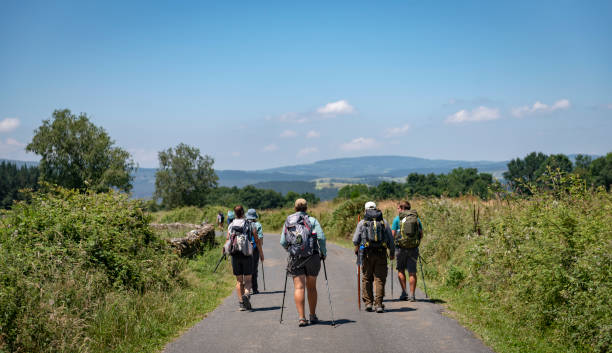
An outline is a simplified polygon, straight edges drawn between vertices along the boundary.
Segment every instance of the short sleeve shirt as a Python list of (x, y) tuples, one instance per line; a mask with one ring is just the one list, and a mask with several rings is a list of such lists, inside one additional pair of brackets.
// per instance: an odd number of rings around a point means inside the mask
[[(398, 231), (400, 230), (400, 220), (399, 215), (394, 218), (391, 228), (391, 230)], [(420, 228), (420, 229), (424, 229), (423, 228), (420, 218), (417, 218)]]

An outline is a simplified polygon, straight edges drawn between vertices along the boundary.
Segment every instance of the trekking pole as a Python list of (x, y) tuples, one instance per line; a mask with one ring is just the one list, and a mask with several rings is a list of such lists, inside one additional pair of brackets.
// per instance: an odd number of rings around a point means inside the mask
[(394, 296), (393, 293), (393, 283), (394, 279), (393, 264), (393, 260), (391, 260), (391, 294), (392, 300)]
[(423, 269), (422, 264), (422, 258), (419, 253), (419, 264), (420, 266), (422, 279), (425, 293), (427, 299), (429, 299), (426, 286), (426, 282), (425, 282)]
[(263, 283), (264, 291), (266, 290), (265, 281), (265, 277), (264, 264), (262, 260), (261, 265), (262, 271), (262, 275)]
[(280, 320), (279, 323), (282, 323), (282, 319), (284, 310), (284, 306), (286, 291), (287, 280), (288, 274), (288, 269), (286, 269), (286, 275), (284, 284), (283, 297), (282, 303), (281, 310)]
[(226, 256), (226, 255), (227, 254), (223, 253), (221, 258), (219, 259), (213, 272), (213, 273), (217, 273), (216, 272), (221, 262)]
[(325, 260), (323, 259), (322, 259), (324, 271), (325, 278), (328, 294), (328, 296), (330, 307), (332, 322), (332, 326), (336, 327), (335, 326), (335, 322), (333, 312), (333, 308), (331, 300), (331, 296), (329, 287), (327, 275), (326, 270)]

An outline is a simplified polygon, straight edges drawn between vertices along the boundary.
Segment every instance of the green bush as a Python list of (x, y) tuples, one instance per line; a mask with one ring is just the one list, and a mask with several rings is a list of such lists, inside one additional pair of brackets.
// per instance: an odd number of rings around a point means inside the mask
[(151, 292), (166, 292), (182, 283), (180, 272), (185, 265), (149, 227), (150, 218), (143, 213), (138, 202), (128, 200), (127, 196), (118, 193), (86, 194), (54, 187), (46, 192), (37, 192), (31, 195), (31, 203), (17, 202), (11, 211), (3, 212), (0, 223), (0, 350), (49, 352), (56, 351), (87, 351), (89, 346), (96, 345), (91, 320), (114, 301), (124, 301)]
[[(454, 287), (458, 286), (493, 307), (499, 308), (509, 320), (559, 346), (568, 346), (568, 350), (602, 352), (609, 350), (612, 342), (612, 310), (608, 302), (612, 294), (612, 195), (602, 188), (596, 191), (588, 190), (581, 181), (572, 176), (555, 175), (551, 177), (551, 189), (536, 191), (531, 199), (503, 202), (478, 203), (478, 209), (482, 211), (478, 226), (474, 224), (474, 211), (477, 206), (471, 201), (429, 200), (420, 211), (425, 229), (421, 252), (435, 271), (428, 271), (429, 279)], [(475, 233), (475, 228), (481, 228), (481, 234)], [(524, 347), (525, 352), (534, 348)]]

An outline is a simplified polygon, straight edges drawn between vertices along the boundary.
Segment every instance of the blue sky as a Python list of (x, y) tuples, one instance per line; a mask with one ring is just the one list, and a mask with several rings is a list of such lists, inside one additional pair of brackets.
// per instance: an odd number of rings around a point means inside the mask
[(612, 150), (612, 1), (602, 1), (362, 2), (234, 2), (118, 2), (6, 1), (0, 3), (0, 158), (35, 160), (36, 156), (23, 152), (35, 129), (58, 108), (87, 113), (95, 124), (104, 127), (119, 146), (129, 151), (142, 168), (157, 166), (157, 152), (184, 142), (215, 158), (216, 169), (258, 169), (339, 157), (392, 154), (441, 159), (504, 160), (525, 155), (530, 152), (604, 154)]

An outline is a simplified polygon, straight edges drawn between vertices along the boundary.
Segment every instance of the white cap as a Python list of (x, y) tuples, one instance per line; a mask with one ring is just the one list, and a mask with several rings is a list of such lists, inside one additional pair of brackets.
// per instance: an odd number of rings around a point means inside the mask
[(376, 209), (376, 204), (374, 202), (370, 201), (365, 204), (365, 208), (366, 210), (371, 209)]

